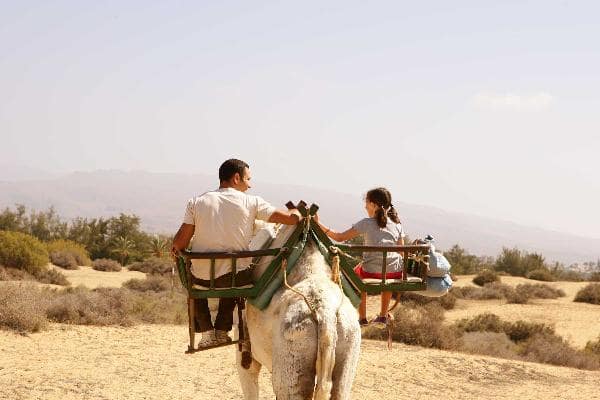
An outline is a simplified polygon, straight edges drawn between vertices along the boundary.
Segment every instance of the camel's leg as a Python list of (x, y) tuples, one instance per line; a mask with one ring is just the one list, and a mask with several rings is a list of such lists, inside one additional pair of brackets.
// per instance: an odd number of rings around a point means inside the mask
[(241, 357), (242, 353), (236, 349), (236, 365), (238, 374), (245, 400), (258, 400), (259, 396), (259, 391), (258, 378), (262, 365), (257, 361), (253, 359), (250, 366), (247, 370), (241, 366)]
[(286, 318), (284, 317), (279, 326), (273, 333), (273, 359), (272, 376), (273, 390), (277, 400), (312, 400), (315, 386), (315, 368), (317, 347), (316, 328), (308, 310), (298, 310), (306, 307), (303, 302), (299, 307), (291, 306), (288, 310), (292, 310)]
[(332, 376), (333, 384), (331, 400), (347, 400), (351, 399), (351, 393), (352, 385), (356, 372), (359, 359), (361, 336), (360, 327), (358, 326), (356, 312), (351, 306), (342, 306), (338, 313), (337, 331), (338, 337), (336, 346), (335, 365)]

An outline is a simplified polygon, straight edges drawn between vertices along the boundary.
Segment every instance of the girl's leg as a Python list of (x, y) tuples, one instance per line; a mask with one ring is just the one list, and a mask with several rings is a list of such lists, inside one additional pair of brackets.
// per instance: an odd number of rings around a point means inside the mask
[(381, 307), (380, 311), (379, 316), (386, 316), (388, 312), (391, 299), (392, 295), (392, 292), (382, 292), (381, 295)]
[(367, 293), (365, 292), (361, 292), (361, 302), (359, 306), (359, 319), (366, 319), (366, 309)]

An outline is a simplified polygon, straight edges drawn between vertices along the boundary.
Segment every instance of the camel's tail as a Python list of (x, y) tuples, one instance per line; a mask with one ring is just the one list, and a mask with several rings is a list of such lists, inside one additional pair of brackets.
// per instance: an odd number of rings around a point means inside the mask
[(316, 385), (314, 397), (315, 400), (329, 400), (331, 396), (332, 384), (332, 376), (335, 363), (335, 354), (337, 338), (337, 311), (339, 304), (335, 307), (331, 307), (331, 304), (320, 309), (319, 308), (317, 328), (318, 336), (316, 366)]

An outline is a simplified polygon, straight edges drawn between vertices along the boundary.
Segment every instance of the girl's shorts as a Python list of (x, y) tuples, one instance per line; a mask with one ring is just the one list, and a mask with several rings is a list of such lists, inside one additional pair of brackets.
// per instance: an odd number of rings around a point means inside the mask
[[(360, 263), (354, 268), (354, 272), (362, 279), (382, 279), (382, 275), (383, 274), (379, 273), (368, 272), (362, 269), (362, 263)], [(397, 272), (390, 272), (386, 273), (386, 279), (403, 279), (403, 271), (399, 271)]]

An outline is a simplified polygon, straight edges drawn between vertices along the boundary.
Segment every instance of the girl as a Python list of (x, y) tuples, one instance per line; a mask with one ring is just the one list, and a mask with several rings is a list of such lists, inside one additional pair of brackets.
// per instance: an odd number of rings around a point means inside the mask
[[(366, 195), (365, 206), (368, 217), (357, 222), (349, 229), (344, 232), (336, 232), (321, 224), (317, 219), (316, 221), (328, 237), (339, 242), (347, 241), (359, 235), (363, 235), (367, 246), (384, 246), (403, 245), (405, 235), (397, 213), (392, 203), (391, 193), (384, 187), (369, 190)], [(383, 252), (364, 252), (363, 257), (363, 262), (355, 267), (355, 271), (359, 277), (381, 279), (381, 273), (383, 258)], [(402, 260), (398, 253), (390, 252), (387, 255), (387, 268), (386, 279), (402, 279)], [(379, 325), (388, 325), (388, 310), (392, 292), (382, 292), (380, 314), (370, 322)], [(367, 294), (363, 292), (361, 296), (361, 302), (359, 308), (359, 322), (361, 326), (367, 326), (369, 322), (366, 317), (366, 304)]]

